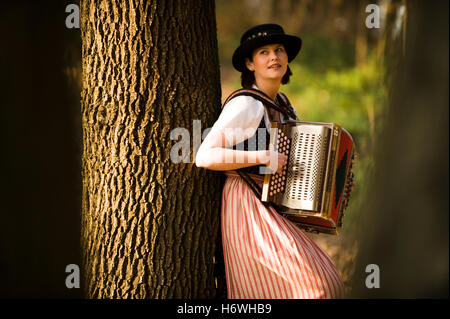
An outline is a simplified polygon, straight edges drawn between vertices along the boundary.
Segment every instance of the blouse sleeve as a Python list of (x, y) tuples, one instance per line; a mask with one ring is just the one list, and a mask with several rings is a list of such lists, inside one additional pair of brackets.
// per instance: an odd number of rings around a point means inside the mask
[(261, 102), (249, 96), (238, 96), (229, 101), (225, 106), (210, 132), (221, 130), (226, 136), (225, 147), (229, 147), (237, 144), (245, 140), (254, 135), (264, 114), (264, 107)]

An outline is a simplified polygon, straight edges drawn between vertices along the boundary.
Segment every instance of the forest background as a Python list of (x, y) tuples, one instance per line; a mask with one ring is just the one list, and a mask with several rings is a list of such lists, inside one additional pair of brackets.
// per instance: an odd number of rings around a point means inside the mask
[[(344, 219), (344, 226), (339, 236), (311, 235), (332, 257), (343, 277), (349, 295), (385, 297), (448, 297), (448, 1), (381, 0), (377, 1), (311, 0), (216, 0), (215, 5), (222, 99), (240, 86), (239, 75), (231, 66), (231, 56), (244, 30), (256, 24), (271, 22), (281, 24), (286, 33), (300, 36), (303, 40), (302, 50), (291, 66), (293, 73), (290, 83), (282, 87), (302, 120), (338, 123), (354, 136), (358, 156), (354, 170), (356, 186)], [(66, 6), (79, 1), (40, 2), (20, 1), (0, 3), (0, 32), (4, 39), (0, 47), (0, 88), (2, 151), (2, 229), (0, 233), (0, 297), (48, 297), (77, 298), (82, 296), (79, 289), (68, 289), (64, 284), (67, 274), (64, 270), (67, 264), (80, 264), (81, 159), (82, 145), (80, 93), (82, 88), (80, 29), (66, 27)], [(365, 264), (378, 263), (382, 276), (382, 284), (387, 290), (369, 290), (364, 286)], [(368, 28), (366, 6), (376, 4), (380, 9), (380, 28)], [(408, 45), (408, 38), (430, 44), (421, 48), (422, 60), (415, 60), (418, 44)], [(425, 102), (415, 93), (424, 88)]]

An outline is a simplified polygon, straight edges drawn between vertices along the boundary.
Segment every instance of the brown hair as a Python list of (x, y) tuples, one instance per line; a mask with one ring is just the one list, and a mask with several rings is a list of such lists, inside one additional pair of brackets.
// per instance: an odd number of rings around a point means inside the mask
[[(255, 83), (255, 79), (254, 72), (249, 70), (250, 69), (246, 68), (245, 69), (241, 74), (241, 84), (243, 88), (251, 88), (254, 83)], [(286, 72), (282, 78), (281, 84), (287, 84), (289, 81), (291, 74), (292, 76), (292, 71), (288, 65)]]

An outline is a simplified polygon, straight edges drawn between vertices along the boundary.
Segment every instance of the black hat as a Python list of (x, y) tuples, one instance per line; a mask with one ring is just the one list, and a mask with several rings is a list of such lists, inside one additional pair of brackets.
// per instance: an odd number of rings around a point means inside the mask
[(288, 58), (288, 62), (291, 62), (296, 56), (300, 50), (302, 43), (301, 38), (285, 34), (281, 26), (274, 24), (263, 24), (254, 27), (246, 31), (241, 38), (240, 45), (235, 51), (232, 58), (232, 62), (235, 69), (242, 72), (246, 69), (245, 62), (245, 58), (249, 58), (254, 50), (267, 44), (279, 43), (284, 45)]

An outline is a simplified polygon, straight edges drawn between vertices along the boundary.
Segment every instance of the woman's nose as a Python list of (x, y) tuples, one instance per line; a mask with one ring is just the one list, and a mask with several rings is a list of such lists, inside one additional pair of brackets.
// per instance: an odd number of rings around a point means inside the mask
[(270, 52), (269, 56), (271, 60), (275, 60), (278, 59), (278, 55), (273, 51), (270, 51)]

